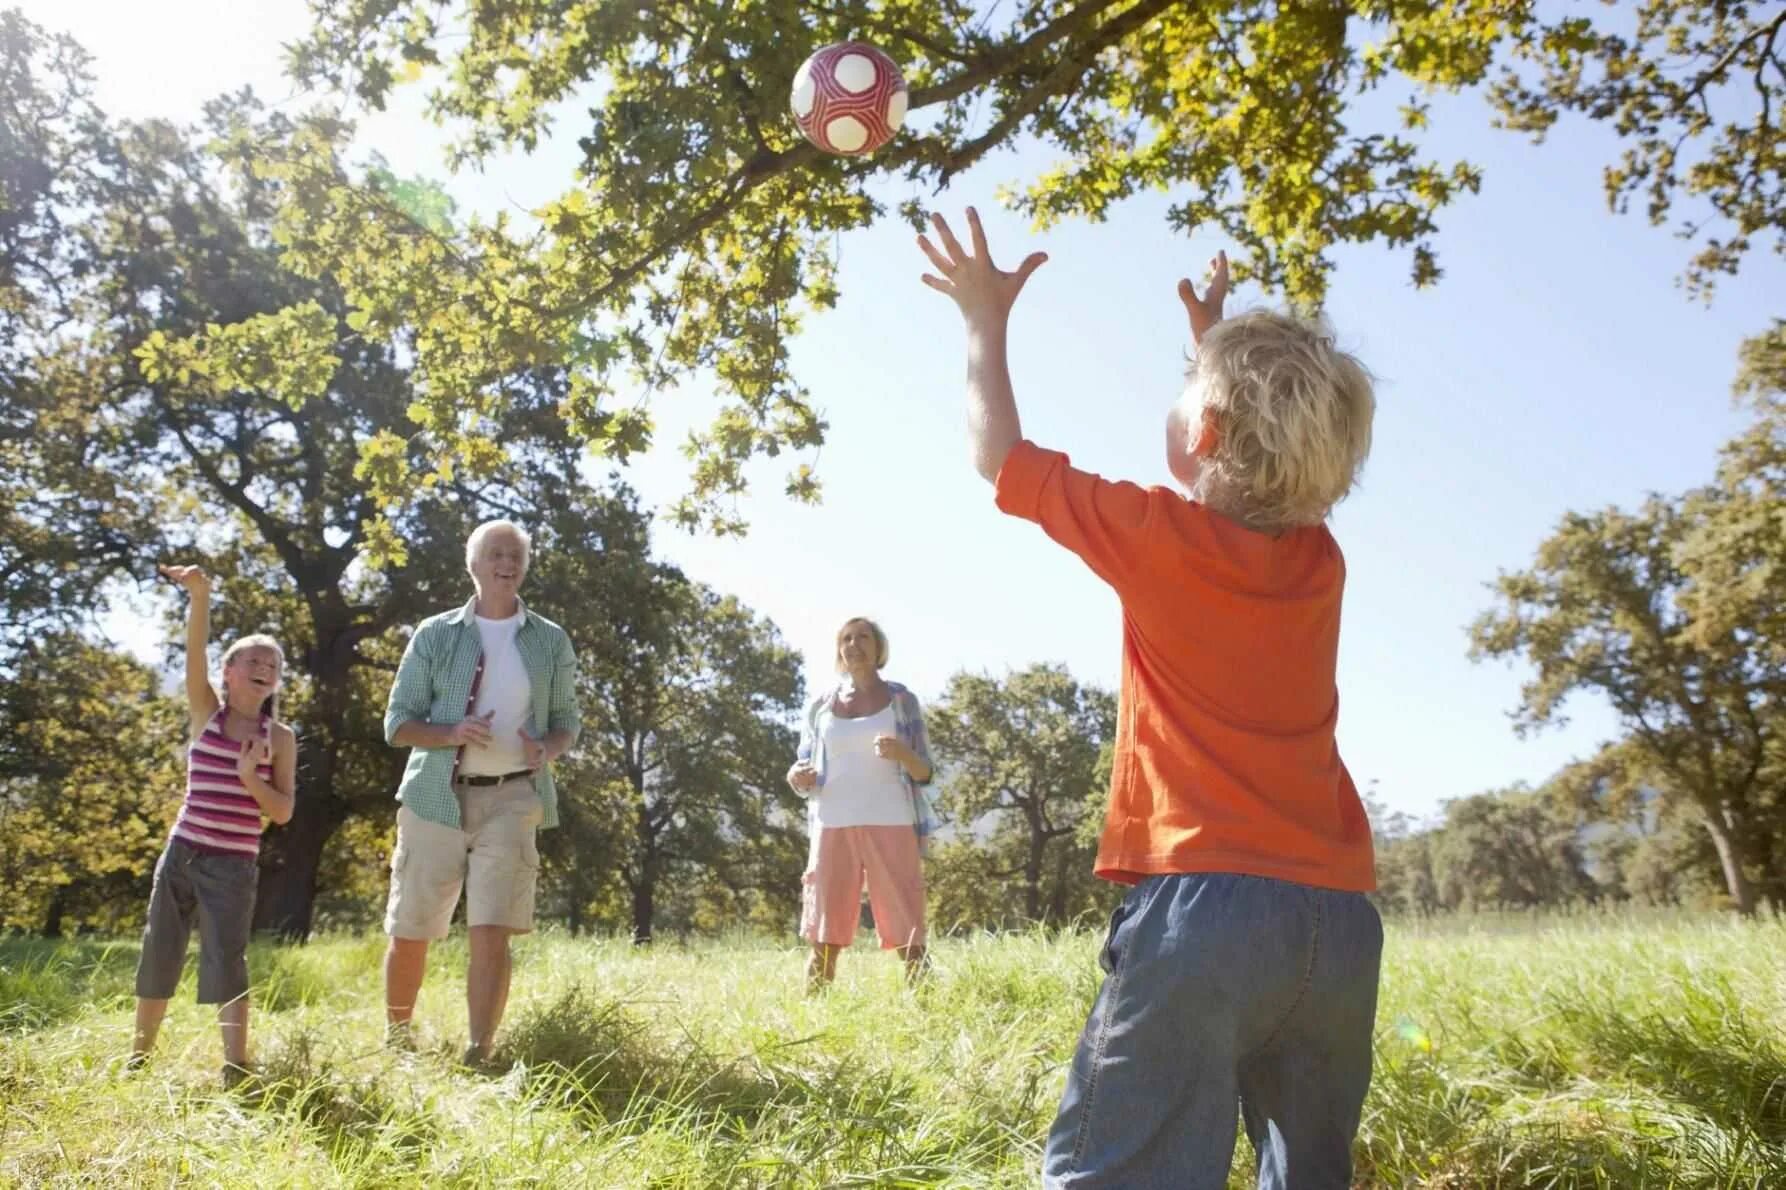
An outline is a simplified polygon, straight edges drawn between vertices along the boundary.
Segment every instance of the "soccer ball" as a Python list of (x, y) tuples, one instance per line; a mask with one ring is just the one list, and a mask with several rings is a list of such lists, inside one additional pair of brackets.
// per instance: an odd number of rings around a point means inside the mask
[(804, 136), (824, 152), (851, 156), (872, 153), (892, 139), (903, 122), (908, 102), (907, 86), (898, 65), (882, 51), (863, 42), (844, 42), (823, 47), (812, 54), (795, 74), (790, 99), (792, 111)]

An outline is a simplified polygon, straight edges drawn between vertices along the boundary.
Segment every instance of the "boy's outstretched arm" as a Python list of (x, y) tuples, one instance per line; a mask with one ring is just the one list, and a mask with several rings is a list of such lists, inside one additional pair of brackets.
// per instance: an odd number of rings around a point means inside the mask
[(1010, 310), (1027, 279), (1047, 258), (1043, 253), (1033, 253), (1010, 273), (993, 265), (977, 212), (971, 207), (966, 211), (973, 253), (965, 252), (942, 215), (931, 216), (942, 249), (920, 234), (918, 243), (940, 275), (924, 273), (923, 282), (953, 299), (962, 313), (967, 332), (969, 433), (975, 468), (989, 482), (995, 482), (1008, 452), (1023, 438), (1007, 362), (1007, 327)]

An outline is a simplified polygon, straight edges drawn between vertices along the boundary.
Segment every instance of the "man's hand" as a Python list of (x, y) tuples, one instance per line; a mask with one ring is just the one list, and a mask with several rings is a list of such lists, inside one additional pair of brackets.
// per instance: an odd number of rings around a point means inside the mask
[(493, 710), (481, 716), (473, 715), (467, 717), (451, 728), (448, 734), (448, 745), (459, 747), (469, 746), (478, 747), (487, 747), (492, 738), (490, 726), (494, 716)]
[(527, 769), (536, 771), (544, 767), (551, 760), (546, 746), (542, 740), (536, 739), (528, 734), (525, 728), (517, 728), (516, 735), (521, 740)]
[(1203, 296), (1199, 298), (1191, 281), (1187, 278), (1180, 281), (1177, 288), (1178, 295), (1187, 312), (1194, 346), (1200, 345), (1205, 336), (1223, 318), (1223, 305), (1229, 290), (1229, 264), (1224, 250), (1210, 262), (1208, 284)]
[(941, 214), (932, 214), (932, 224), (942, 244), (941, 251), (924, 235), (917, 237), (920, 247), (941, 275), (927, 273), (922, 276), (923, 283), (954, 300), (966, 321), (972, 324), (1002, 325), (1028, 277), (1048, 259), (1044, 253), (1033, 253), (1013, 271), (1004, 271), (993, 265), (980, 219), (971, 206), (967, 212), (973, 255), (965, 252)]

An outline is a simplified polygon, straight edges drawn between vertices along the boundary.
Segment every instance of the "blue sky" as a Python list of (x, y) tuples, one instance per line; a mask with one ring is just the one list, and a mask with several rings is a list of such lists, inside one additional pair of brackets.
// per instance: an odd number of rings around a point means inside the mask
[[(1520, 741), (1507, 723), (1523, 673), (1467, 660), (1466, 625), (1486, 607), (1496, 571), (1523, 566), (1565, 511), (1628, 503), (1707, 480), (1719, 445), (1744, 423), (1728, 397), (1737, 343), (1776, 313), (1783, 269), (1760, 258), (1708, 308), (1688, 301), (1674, 280), (1690, 249), (1664, 229), (1606, 212), (1599, 174), (1616, 147), (1599, 130), (1567, 123), (1542, 147), (1490, 129), (1486, 105), (1471, 97), (1438, 100), (1429, 145), (1483, 167), (1484, 192), (1444, 213), (1437, 242), (1446, 277), (1435, 290), (1412, 290), (1405, 257), (1372, 246), (1341, 252), (1328, 310), (1342, 340), (1379, 378), (1375, 447), (1361, 487), (1333, 517), (1350, 569), (1340, 661), (1340, 747), (1355, 775), (1397, 809), (1427, 815), (1444, 799), (1545, 776), (1616, 730), (1603, 705), (1577, 698), (1569, 727)], [(754, 529), (742, 542), (659, 531), (659, 551), (770, 616), (806, 655), (810, 684), (828, 679), (831, 633), (850, 614), (876, 615), (892, 637), (891, 675), (931, 697), (953, 672), (1061, 661), (1082, 678), (1114, 686), (1121, 638), (1116, 600), (1080, 565), (1028, 525), (1001, 517), (968, 460), (964, 434), (962, 336), (953, 306), (917, 282), (923, 265), (904, 224), (892, 220), (841, 240), (841, 303), (811, 320), (795, 348), (796, 370), (832, 426), (818, 463), (827, 498), (816, 510), (780, 497), (780, 462), (754, 468), (759, 490), (742, 508)], [(1012, 326), (1013, 374), (1027, 435), (1106, 475), (1164, 483), (1162, 418), (1179, 390), (1187, 332), (1172, 287), (1224, 244), (1166, 228), (1164, 196), (1128, 202), (1104, 225), (1071, 224), (1039, 236), (994, 203), (997, 186), (1033, 176), (1050, 158), (1035, 147), (992, 157), (937, 200), (946, 214), (979, 205), (997, 258), (1011, 264), (1038, 247), (1052, 256), (1021, 298)], [(118, 2), (114, 0), (25, 0), (31, 19), (71, 32), (94, 53), (100, 102), (116, 116), (190, 118), (210, 95), (250, 83), (275, 102), (293, 94), (279, 74), (280, 46), (306, 26), (302, 0)], [(534, 206), (568, 183), (575, 128), (533, 160), (511, 160), (448, 183), (467, 210)], [(679, 494), (686, 466), (672, 448), (713, 409), (711, 394), (696, 384), (658, 401), (660, 448), (628, 477), (655, 504)], [(420, 89), (409, 88), (361, 133), (399, 172), (441, 175), (440, 133), (418, 119)], [(160, 626), (124, 614), (111, 623), (126, 645), (153, 654)], [(1231, 308), (1265, 301), (1243, 287)]]

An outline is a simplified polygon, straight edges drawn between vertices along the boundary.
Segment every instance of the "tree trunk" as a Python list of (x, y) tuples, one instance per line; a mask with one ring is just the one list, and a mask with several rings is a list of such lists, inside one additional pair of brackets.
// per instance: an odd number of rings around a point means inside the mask
[(568, 882), (567, 897), (566, 923), (573, 937), (581, 936), (584, 926), (586, 897), (580, 881), (573, 876)]
[(648, 946), (652, 940), (652, 921), (654, 913), (654, 892), (655, 876), (646, 868), (632, 888), (633, 914), (633, 941), (636, 946)]
[(321, 856), (326, 844), (343, 818), (331, 799), (320, 796), (313, 790), (301, 790), (291, 821), (269, 831), (263, 839), (253, 924), (255, 931), (271, 931), (283, 941), (305, 941), (312, 927)]
[(305, 941), (312, 927), (321, 855), (329, 838), (348, 815), (348, 805), (335, 787), (348, 714), (354, 647), (344, 609), (327, 604), (314, 612), (318, 645), (304, 659), (314, 685), (313, 717), (300, 734), (300, 751), (294, 813), (289, 823), (269, 831), (263, 839), (253, 927), (257, 931), (269, 931), (286, 941)]
[(58, 886), (53, 893), (46, 910), (42, 931), (43, 938), (60, 939), (63, 935), (62, 925), (66, 910), (67, 898), (67, 886)]
[(1037, 922), (1042, 916), (1041, 880), (1046, 840), (1046, 835), (1039, 821), (1033, 815), (1030, 828), (1029, 852), (1025, 866), (1025, 908), (1027, 920)]
[(651, 944), (655, 885), (657, 873), (656, 854), (657, 832), (652, 823), (651, 805), (645, 791), (645, 774), (641, 764), (629, 765), (628, 779), (633, 791), (635, 810), (635, 853), (633, 867), (637, 875), (629, 884), (633, 895), (633, 941), (635, 946), (645, 946)]
[(1754, 894), (1743, 869), (1740, 852), (1732, 829), (1721, 808), (1714, 807), (1707, 810), (1705, 820), (1721, 865), (1729, 894), (1739, 913), (1746, 917), (1754, 914)]
[(334, 777), (337, 764), (338, 735), (306, 749), (300, 741), (301, 757), (293, 817), (287, 824), (269, 829), (262, 840), (253, 929), (273, 933), (284, 941), (303, 941), (311, 931), (321, 855), (327, 842), (346, 816), (344, 805), (334, 795)]
[(1063, 925), (1067, 917), (1067, 896), (1069, 881), (1069, 867), (1074, 857), (1072, 849), (1064, 845), (1059, 850), (1053, 876), (1053, 883), (1049, 898), (1047, 918), (1051, 925)]

